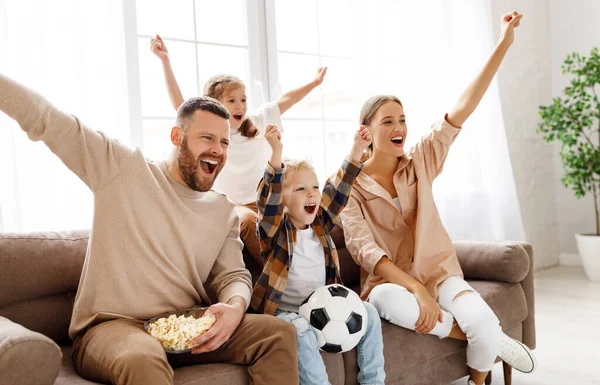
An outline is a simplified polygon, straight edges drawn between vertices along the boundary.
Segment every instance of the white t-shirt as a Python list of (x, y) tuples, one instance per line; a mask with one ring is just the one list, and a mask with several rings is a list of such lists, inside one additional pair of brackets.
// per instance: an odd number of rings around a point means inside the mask
[(248, 204), (256, 201), (256, 188), (264, 174), (265, 168), (270, 156), (270, 148), (264, 136), (266, 125), (271, 124), (276, 125), (283, 132), (280, 111), (277, 102), (270, 102), (262, 105), (254, 112), (247, 115), (259, 131), (257, 136), (253, 138), (244, 137), (236, 130), (231, 130), (230, 143), (226, 164), (215, 180), (214, 189), (226, 194), (232, 201), (238, 205)]
[(326, 282), (324, 249), (316, 235), (311, 227), (305, 230), (297, 230), (296, 241), (294, 245), (294, 250), (288, 276), (286, 288), (280, 300), (279, 309), (286, 311), (297, 313), (300, 305), (314, 290), (325, 285)]

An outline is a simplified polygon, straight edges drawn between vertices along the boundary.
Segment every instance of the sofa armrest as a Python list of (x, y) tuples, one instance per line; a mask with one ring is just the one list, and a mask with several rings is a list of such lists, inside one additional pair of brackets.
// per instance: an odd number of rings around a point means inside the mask
[(500, 281), (504, 282), (517, 283), (522, 282), (529, 272), (530, 268), (530, 259), (528, 254), (522, 245), (517, 242), (492, 242), (470, 241), (455, 241), (454, 244), (461, 267), (466, 278)]
[(531, 245), (527, 243), (514, 241), (500, 242), (455, 241), (454, 244), (465, 278), (492, 280), (521, 284), (527, 302), (528, 314), (522, 325), (522, 342), (532, 349), (536, 348), (535, 317), (535, 303), (534, 282), (533, 261), (534, 255)]
[(39, 333), (30, 330), (3, 317), (0, 317), (0, 377), (3, 383), (14, 385), (52, 385), (58, 375), (61, 366), (62, 354), (59, 346), (49, 338)]

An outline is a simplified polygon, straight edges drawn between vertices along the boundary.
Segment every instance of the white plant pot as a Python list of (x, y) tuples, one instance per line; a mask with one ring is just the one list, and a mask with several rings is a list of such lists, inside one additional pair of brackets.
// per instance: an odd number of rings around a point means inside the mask
[(600, 281), (600, 236), (581, 234), (577, 234), (575, 235), (580, 256), (582, 260), (585, 272), (589, 280), (594, 281)]

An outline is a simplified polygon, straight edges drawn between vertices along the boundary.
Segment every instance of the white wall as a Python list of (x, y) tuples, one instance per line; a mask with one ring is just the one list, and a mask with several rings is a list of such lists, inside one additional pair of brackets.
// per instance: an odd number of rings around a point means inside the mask
[(498, 78), (503, 112), (518, 198), (527, 240), (533, 245), (535, 257), (534, 262), (536, 269), (557, 264), (560, 251), (558, 239), (559, 229), (556, 213), (556, 178), (554, 164), (554, 147), (545, 143), (536, 132), (539, 121), (538, 106), (551, 102), (552, 91), (551, 86), (551, 43), (549, 27), (550, 17), (549, 0), (491, 0), (491, 12), (495, 19), (494, 34), (497, 39), (500, 34), (500, 16), (515, 9), (525, 15), (520, 27), (515, 31), (516, 39), (499, 71)]
[[(552, 74), (552, 96), (560, 96), (565, 86), (569, 84), (569, 78), (563, 74), (560, 67), (567, 54), (576, 51), (587, 56), (594, 46), (600, 47), (600, 1), (594, 0), (550, 0), (550, 22)], [(593, 213), (593, 201), (591, 196), (578, 200), (571, 191), (563, 187), (560, 180), (563, 174), (562, 165), (557, 154), (554, 159), (556, 173), (555, 186), (558, 205), (557, 212), (559, 223), (559, 238), (562, 257), (572, 257), (577, 253), (577, 249), (574, 238), (574, 233), (589, 233), (595, 231), (595, 217)], [(554, 152), (558, 154), (558, 147)]]

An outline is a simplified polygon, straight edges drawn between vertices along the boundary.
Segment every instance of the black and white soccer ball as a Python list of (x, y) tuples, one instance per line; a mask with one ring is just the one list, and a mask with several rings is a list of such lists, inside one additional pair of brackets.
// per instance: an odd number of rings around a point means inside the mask
[(318, 288), (305, 299), (299, 309), (299, 314), (308, 320), (316, 335), (320, 349), (326, 352), (335, 353), (341, 353), (353, 349), (364, 335), (366, 331), (368, 318), (366, 309), (360, 297), (353, 291), (339, 284), (333, 284)]

